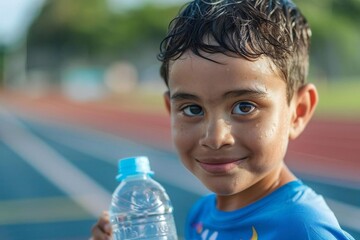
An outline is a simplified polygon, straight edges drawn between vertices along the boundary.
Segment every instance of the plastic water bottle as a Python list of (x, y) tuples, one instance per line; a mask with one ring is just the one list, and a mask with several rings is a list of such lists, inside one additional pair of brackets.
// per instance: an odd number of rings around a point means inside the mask
[(112, 226), (114, 239), (117, 240), (139, 239), (156, 240), (177, 240), (177, 234), (174, 219), (172, 214), (173, 208), (169, 198), (163, 187), (159, 183), (152, 179), (153, 172), (151, 171), (149, 161), (147, 157), (140, 156), (118, 160), (119, 174), (116, 179), (121, 182), (112, 195), (112, 200), (110, 208), (110, 221)]

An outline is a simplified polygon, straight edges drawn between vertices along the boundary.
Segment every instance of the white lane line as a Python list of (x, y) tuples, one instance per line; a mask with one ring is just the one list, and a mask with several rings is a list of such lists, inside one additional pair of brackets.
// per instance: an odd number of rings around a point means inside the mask
[[(54, 135), (47, 135), (47, 137), (62, 145), (96, 158), (109, 163), (117, 167), (117, 158), (126, 157), (134, 155), (146, 155), (150, 158), (151, 166), (155, 173), (155, 177), (171, 185), (191, 193), (198, 195), (204, 195), (210, 192), (192, 175), (186, 170), (178, 160), (170, 159), (169, 155), (158, 153), (143, 146), (139, 145), (134, 145), (135, 151), (129, 148), (127, 150), (127, 154), (123, 151), (119, 151), (120, 148), (117, 143), (124, 143), (124, 139), (117, 137), (113, 137), (112, 140), (108, 139), (102, 138), (102, 145), (106, 146), (106, 148), (102, 147), (96, 142), (92, 142), (91, 139), (99, 139), (99, 135), (88, 137), (84, 137), (83, 141), (75, 140), (74, 138), (64, 137), (56, 134)], [(123, 156), (116, 155), (120, 152), (122, 152)], [(78, 136), (80, 133), (77, 133)]]
[(83, 153), (83, 154), (94, 157), (100, 160), (112, 164), (115, 168), (117, 165), (117, 159), (134, 155), (146, 155), (150, 157), (151, 166), (155, 173), (155, 177), (171, 185), (191, 193), (198, 195), (204, 195), (210, 192), (189, 172), (185, 168), (175, 156), (175, 154), (165, 153), (163, 151), (155, 150), (144, 145), (132, 142), (123, 138), (113, 135), (91, 129), (79, 129), (78, 127), (66, 126), (61, 125), (61, 129), (37, 129), (42, 134), (46, 134), (46, 137), (62, 145)]
[(67, 194), (76, 202), (96, 218), (100, 215), (100, 213), (108, 208), (111, 198), (111, 194), (96, 182), (73, 165), (66, 159), (39, 138), (29, 132), (23, 124), (10, 114), (3, 109), (0, 114), (4, 119), (6, 124), (0, 124), (0, 135), (3, 142), (7, 145), (33, 167), (50, 181)]
[(359, 222), (360, 216), (360, 209), (359, 207), (351, 206), (351, 205), (340, 202), (333, 199), (325, 198), (326, 201), (331, 209), (332, 209), (339, 221), (340, 225), (345, 226), (354, 230), (359, 231), (360, 231), (360, 220)]

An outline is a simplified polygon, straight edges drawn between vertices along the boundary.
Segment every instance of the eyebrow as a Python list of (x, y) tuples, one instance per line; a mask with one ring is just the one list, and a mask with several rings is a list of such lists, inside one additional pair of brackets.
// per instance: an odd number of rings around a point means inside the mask
[(245, 88), (247, 89), (242, 89), (234, 90), (227, 92), (222, 96), (225, 98), (230, 98), (244, 96), (250, 97), (263, 98), (267, 96), (268, 95), (267, 91), (259, 88)]
[[(243, 96), (261, 98), (263, 98), (267, 96), (267, 92), (266, 91), (259, 88), (245, 88), (247, 89), (242, 89), (234, 90), (227, 92), (223, 94), (223, 98), (231, 98)], [(201, 99), (197, 96), (189, 93), (179, 92), (172, 95), (170, 96), (171, 100), (199, 100)]]
[(187, 93), (179, 92), (174, 94), (170, 96), (171, 100), (199, 100), (200, 98), (195, 95)]

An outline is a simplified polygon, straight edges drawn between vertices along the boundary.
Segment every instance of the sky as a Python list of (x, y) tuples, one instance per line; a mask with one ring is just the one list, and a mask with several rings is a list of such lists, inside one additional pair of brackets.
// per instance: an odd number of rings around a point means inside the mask
[(45, 0), (0, 0), (0, 45), (5, 46), (10, 46), (16, 43), (22, 39), (25, 35), (29, 26), (34, 18), (38, 13)]
[[(0, 0), (0, 46), (10, 47), (20, 42), (26, 35), (28, 29), (34, 19), (37, 15), (41, 9), (46, 0)], [(139, 6), (142, 4), (151, 2), (158, 4), (164, 4), (185, 3), (187, 0), (107, 0), (110, 6), (127, 9)]]

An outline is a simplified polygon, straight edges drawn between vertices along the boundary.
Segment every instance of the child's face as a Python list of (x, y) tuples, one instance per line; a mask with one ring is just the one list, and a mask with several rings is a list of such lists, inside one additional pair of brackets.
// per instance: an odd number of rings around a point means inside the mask
[(208, 57), (223, 64), (215, 63), (188, 52), (179, 59), (171, 63), (169, 74), (169, 82), (170, 98), (165, 97), (171, 113), (172, 133), (175, 146), (184, 165), (212, 191), (220, 195), (231, 195), (249, 189), (257, 183), (274, 178), (279, 173), (287, 147), (292, 116), (294, 111), (291, 103), (288, 104), (286, 94), (286, 83), (273, 69), (268, 60), (262, 59), (252, 62), (239, 58), (234, 58), (219, 54), (209, 54)]

